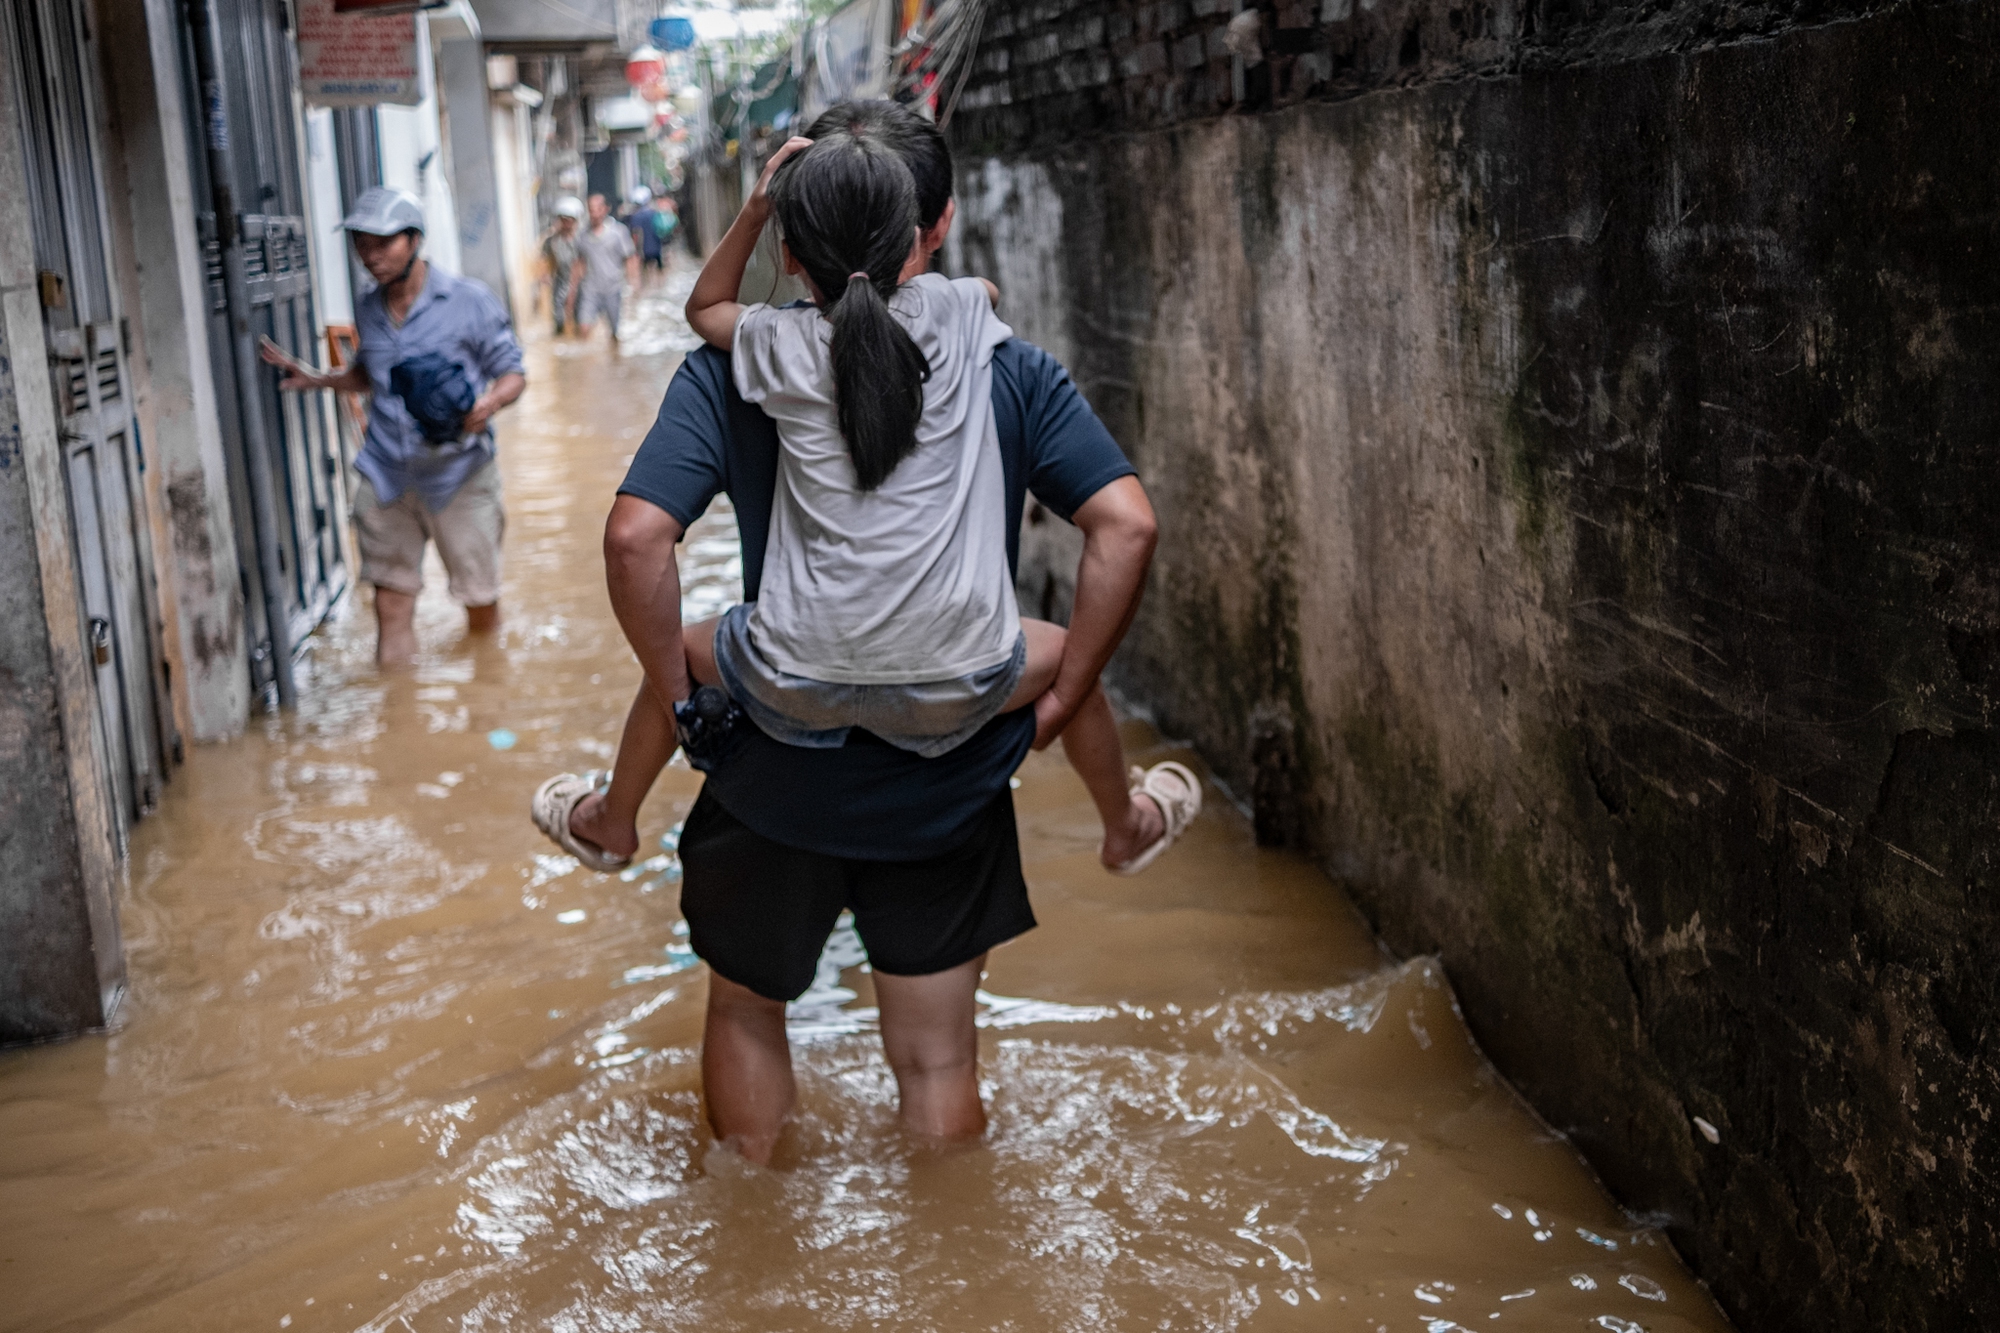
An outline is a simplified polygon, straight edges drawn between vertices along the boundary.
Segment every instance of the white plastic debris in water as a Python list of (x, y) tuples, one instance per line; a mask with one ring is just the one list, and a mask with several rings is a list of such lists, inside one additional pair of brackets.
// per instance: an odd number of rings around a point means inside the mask
[(1618, 1279), (1620, 1287), (1643, 1299), (1663, 1302), (1668, 1299), (1666, 1291), (1659, 1283), (1644, 1275), (1627, 1273)]

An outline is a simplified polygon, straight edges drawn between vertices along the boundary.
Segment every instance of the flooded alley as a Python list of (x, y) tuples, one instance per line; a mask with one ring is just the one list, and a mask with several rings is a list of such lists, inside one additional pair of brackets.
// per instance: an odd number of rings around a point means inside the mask
[[(528, 793), (551, 772), (605, 766), (640, 672), (608, 609), (598, 545), (605, 510), (688, 338), (667, 288), (643, 298), (621, 357), (597, 343), (530, 341), (528, 394), (503, 421), (501, 452), (510, 518), (502, 632), (468, 641), (435, 564), (419, 611), (420, 663), (407, 674), (378, 675), (364, 593), (320, 632), (300, 667), (298, 709), (226, 744), (196, 748), (134, 840), (123, 914), (130, 989), (114, 1033), (0, 1054), (0, 1330), (1087, 1330), (1718, 1330), (1728, 1326), (1658, 1234), (1616, 1209), (1568, 1143), (1544, 1129), (1474, 1050), (1436, 963), (1390, 961), (1334, 885), (1298, 857), (1255, 847), (1249, 822), (1217, 791), (1188, 839), (1144, 876), (1120, 881), (1098, 869), (1094, 809), (1056, 750), (1032, 757), (1016, 780), (1024, 857), (1040, 928), (994, 953), (979, 1001), (989, 1132), (981, 1143), (940, 1151), (901, 1133), (857, 939), (837, 929), (813, 990), (789, 1011), (801, 1080), (801, 1112), (768, 1171), (713, 1149), (698, 1097), (704, 978), (679, 925), (675, 831), (701, 780), (678, 763), (662, 778), (641, 824), (651, 856), (621, 875), (594, 875), (553, 850), (528, 821)], [(682, 551), (690, 619), (733, 600), (738, 558), (730, 516), (712, 511)], [(1127, 741), (1140, 761), (1193, 757), (1132, 722)]]

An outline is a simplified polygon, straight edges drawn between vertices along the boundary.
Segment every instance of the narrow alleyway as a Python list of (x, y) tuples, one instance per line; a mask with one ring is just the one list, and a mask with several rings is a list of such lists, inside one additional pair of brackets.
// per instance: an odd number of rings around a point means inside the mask
[[(1116, 881), (1096, 868), (1094, 812), (1056, 752), (1031, 759), (1017, 802), (1040, 929), (993, 956), (983, 1017), (992, 1132), (982, 1145), (937, 1152), (900, 1136), (853, 938), (835, 934), (816, 991), (795, 1008), (804, 1111), (775, 1171), (754, 1171), (710, 1151), (698, 1104), (697, 1044), (705, 976), (678, 935), (671, 830), (698, 788), (692, 771), (669, 770), (644, 823), (661, 854), (623, 876), (595, 876), (555, 853), (527, 821), (527, 794), (549, 772), (606, 764), (638, 672), (607, 607), (598, 552), (601, 519), (686, 339), (665, 290), (644, 300), (622, 359), (598, 345), (531, 343), (531, 389), (501, 428), (510, 519), (506, 630), (493, 642), (465, 642), (437, 571), (419, 613), (424, 655), (411, 675), (377, 677), (367, 607), (351, 604), (312, 646), (297, 712), (231, 744), (197, 750), (135, 842), (124, 920), (133, 981), (116, 1034), (0, 1055), (0, 1330), (973, 1329), (1695, 1330), (1726, 1327), (1662, 1240), (1619, 1214), (1566, 1143), (1541, 1128), (1472, 1050), (1438, 970), (1424, 960), (1389, 966), (1342, 895), (1299, 859), (1255, 848), (1246, 821), (1216, 799), (1184, 845), (1143, 878)], [(690, 614), (708, 614), (732, 597), (735, 536), (725, 513), (705, 520), (686, 545)]]

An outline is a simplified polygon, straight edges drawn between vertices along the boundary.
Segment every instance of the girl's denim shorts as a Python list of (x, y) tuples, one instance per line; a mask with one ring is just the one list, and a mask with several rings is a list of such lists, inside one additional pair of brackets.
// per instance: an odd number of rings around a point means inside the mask
[(934, 682), (859, 685), (816, 681), (782, 671), (755, 648), (748, 630), (750, 603), (726, 611), (717, 626), (713, 652), (725, 689), (763, 731), (780, 742), (810, 748), (837, 748), (846, 743), (850, 729), (858, 727), (899, 748), (930, 758), (949, 752), (993, 720), (1018, 685), (1026, 666), (1025, 636), (1018, 636), (1013, 653), (1005, 663), (968, 675)]

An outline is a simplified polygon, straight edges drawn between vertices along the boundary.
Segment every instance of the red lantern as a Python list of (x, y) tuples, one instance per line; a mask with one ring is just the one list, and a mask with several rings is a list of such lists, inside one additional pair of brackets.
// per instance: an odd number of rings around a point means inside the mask
[(625, 75), (629, 83), (635, 87), (641, 87), (661, 80), (665, 73), (665, 58), (662, 52), (649, 45), (642, 45), (629, 54), (625, 68)]

